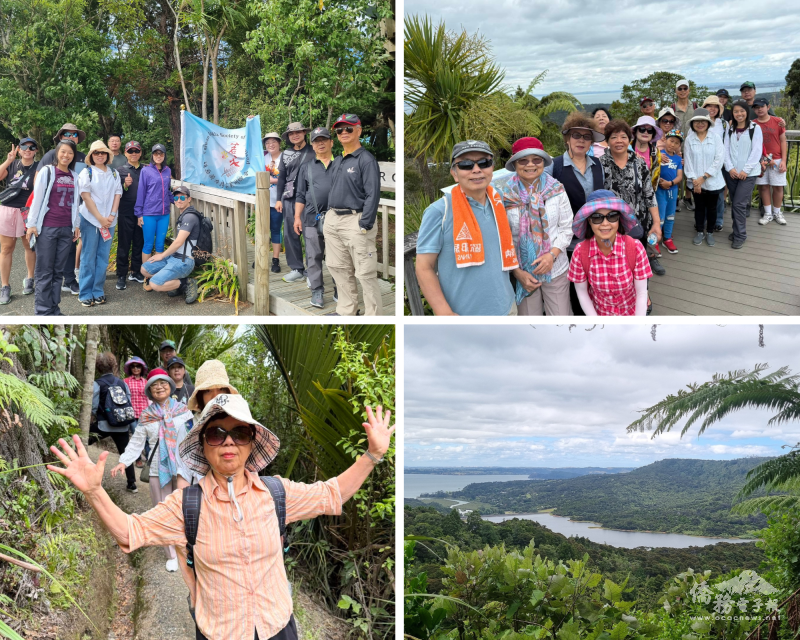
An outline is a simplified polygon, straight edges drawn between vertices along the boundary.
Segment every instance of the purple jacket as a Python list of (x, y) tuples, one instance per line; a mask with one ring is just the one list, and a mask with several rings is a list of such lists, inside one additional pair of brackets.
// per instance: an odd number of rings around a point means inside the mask
[(169, 215), (173, 196), (170, 189), (171, 179), (171, 169), (166, 165), (162, 165), (161, 172), (152, 163), (142, 167), (140, 174), (134, 213), (136, 217)]

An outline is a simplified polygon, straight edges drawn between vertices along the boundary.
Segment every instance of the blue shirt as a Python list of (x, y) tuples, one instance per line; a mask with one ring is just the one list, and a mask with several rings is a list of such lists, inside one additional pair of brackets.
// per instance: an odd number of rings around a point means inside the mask
[[(417, 244), (417, 254), (438, 254), (437, 268), (440, 285), (445, 298), (453, 311), (460, 315), (509, 315), (515, 298), (508, 273), (503, 271), (498, 231), (493, 210), (488, 198), (483, 206), (468, 196), (468, 201), (479, 225), (483, 241), (485, 260), (484, 265), (458, 268), (456, 264), (453, 240), (453, 219), (451, 198), (448, 193), (425, 210), (419, 232)], [(445, 199), (447, 199), (447, 215), (445, 219)]]
[[(679, 155), (671, 155), (662, 150), (661, 152), (662, 158), (662, 162), (660, 170), (660, 178), (666, 181), (672, 181), (676, 179), (678, 170), (682, 170), (683, 166), (682, 159)], [(677, 189), (679, 185), (675, 184), (671, 189)], [(663, 159), (668, 160), (668, 163), (664, 164)], [(661, 189), (660, 185), (658, 188)]]

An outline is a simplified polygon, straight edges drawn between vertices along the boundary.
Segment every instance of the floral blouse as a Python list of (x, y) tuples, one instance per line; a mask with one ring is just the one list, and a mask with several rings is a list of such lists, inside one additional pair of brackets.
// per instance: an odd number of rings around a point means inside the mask
[(612, 191), (631, 206), (646, 233), (647, 233), (653, 224), (653, 219), (649, 208), (657, 206), (650, 173), (644, 160), (637, 155), (633, 150), (628, 149), (628, 161), (623, 169), (620, 169), (614, 161), (611, 153), (606, 153), (598, 159), (604, 170), (604, 188)]

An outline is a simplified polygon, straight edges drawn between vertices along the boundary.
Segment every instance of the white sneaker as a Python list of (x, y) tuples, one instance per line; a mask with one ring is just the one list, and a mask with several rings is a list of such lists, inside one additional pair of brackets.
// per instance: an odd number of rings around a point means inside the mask
[(766, 214), (762, 216), (760, 220), (758, 222), (759, 225), (766, 225), (773, 220), (773, 216), (771, 212), (770, 214)]
[(774, 220), (780, 225), (786, 225), (787, 223), (784, 217), (782, 212), (778, 211), (780, 212), (774, 212), (773, 215)]
[(297, 269), (291, 271), (287, 275), (283, 277), (283, 281), (288, 282), (294, 282), (300, 280), (304, 278), (303, 272)]
[(166, 570), (169, 572), (176, 572), (178, 569), (178, 560), (176, 559), (171, 559), (166, 562)]

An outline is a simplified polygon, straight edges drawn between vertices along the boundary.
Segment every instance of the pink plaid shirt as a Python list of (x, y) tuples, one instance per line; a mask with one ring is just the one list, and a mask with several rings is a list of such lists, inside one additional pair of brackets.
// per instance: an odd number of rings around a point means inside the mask
[[(644, 246), (639, 241), (635, 242), (637, 257), (633, 273), (630, 271), (626, 257), (626, 245), (622, 237), (617, 235), (612, 252), (606, 257), (600, 250), (594, 237), (589, 242), (589, 295), (599, 316), (634, 316), (636, 299), (633, 281), (648, 279), (653, 276)], [(581, 283), (588, 279), (576, 251), (570, 265), (568, 277), (571, 282)]]
[(131, 406), (133, 407), (137, 420), (141, 413), (150, 403), (150, 401), (145, 394), (144, 389), (145, 389), (146, 379), (143, 377), (136, 378), (132, 376), (123, 379), (130, 391), (131, 395)]

